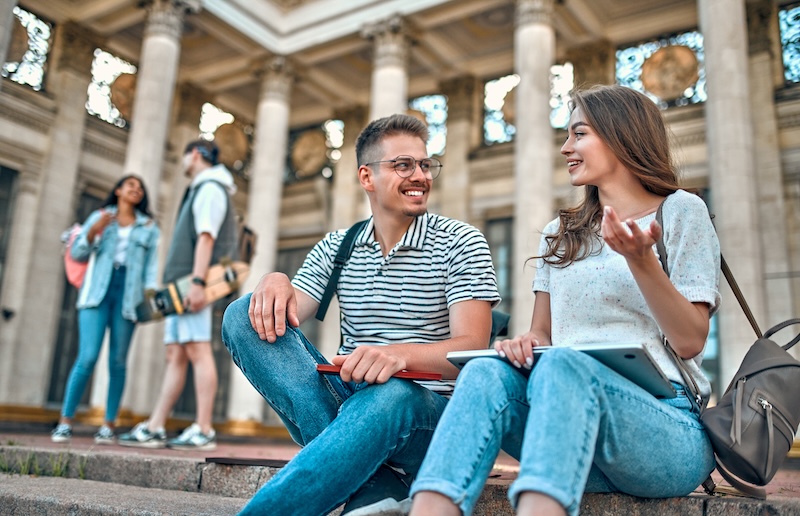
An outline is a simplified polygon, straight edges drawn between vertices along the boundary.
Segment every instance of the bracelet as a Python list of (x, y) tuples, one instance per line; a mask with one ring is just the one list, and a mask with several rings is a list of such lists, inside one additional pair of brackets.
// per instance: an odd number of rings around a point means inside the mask
[(198, 276), (195, 276), (191, 278), (191, 283), (194, 284), (199, 285), (203, 287), (206, 287), (206, 281)]

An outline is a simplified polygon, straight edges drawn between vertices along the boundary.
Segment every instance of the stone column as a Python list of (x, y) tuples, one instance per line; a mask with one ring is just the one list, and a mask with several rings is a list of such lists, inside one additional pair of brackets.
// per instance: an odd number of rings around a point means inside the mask
[[(8, 50), (14, 26), (17, 21), (16, 17), (13, 12), (14, 7), (17, 5), (17, 0), (0, 0), (0, 63), (5, 63)], [(2, 85), (2, 81), (0, 81), (0, 86)]]
[(408, 77), (407, 64), (408, 40), (404, 28), (404, 21), (398, 16), (394, 16), (388, 19), (367, 25), (362, 32), (363, 36), (374, 41), (374, 65), (371, 82), (371, 94), (370, 121), (397, 113), (406, 113), (408, 109)]
[(95, 35), (72, 23), (66, 23), (56, 29), (53, 58), (55, 69), (47, 88), (56, 96), (58, 108), (53, 118), (49, 138), (49, 146), (44, 157), (38, 186), (39, 198), (37, 209), (23, 216), (35, 220), (30, 253), (25, 274), (25, 296), (17, 320), (18, 330), (11, 345), (18, 349), (11, 369), (15, 375), (11, 385), (11, 395), (18, 403), (39, 405), (45, 400), (50, 374), (50, 362), (64, 285), (60, 236), (73, 217), (73, 201), (86, 118), (85, 105), (94, 50), (100, 43)]
[(552, 24), (554, 0), (517, 0), (517, 24), (514, 35), (515, 71), (521, 78), (516, 92), (516, 132), (514, 152), (514, 170), (516, 190), (514, 196), (513, 284), (515, 289), (514, 304), (512, 311), (512, 334), (519, 334), (529, 329), (534, 300), (531, 288), (534, 272), (533, 264), (525, 262), (537, 252), (542, 229), (553, 217), (552, 183), (553, 179), (553, 131), (549, 123), (550, 107), (550, 88), (549, 77), (555, 54), (555, 32)]
[(773, 56), (770, 31), (775, 30), (776, 10), (772, 1), (758, 0), (746, 3), (748, 23), (750, 96), (753, 125), (755, 164), (754, 170), (757, 175), (759, 228), (760, 240), (763, 249), (769, 249), (763, 256), (766, 319), (759, 321), (765, 328), (789, 318), (794, 315), (792, 290), (788, 274), (791, 269), (787, 238), (788, 232), (786, 221), (788, 217), (786, 208), (775, 99), (775, 86), (773, 70)]
[(455, 219), (470, 222), (470, 191), (469, 154), (471, 147), (472, 122), (475, 105), (476, 78), (468, 75), (441, 81), (441, 90), (447, 97), (447, 142), (443, 160), (444, 166), (441, 174), (434, 184), (434, 189), (439, 197), (442, 214)]
[[(713, 208), (716, 215), (715, 223), (723, 251), (750, 306), (756, 319), (763, 324), (765, 311), (762, 276), (763, 272), (758, 219), (758, 191), (755, 173), (754, 145), (747, 52), (746, 26), (744, 0), (698, 0), (698, 13), (704, 40), (708, 99), (705, 105), (708, 149), (708, 161)], [(725, 281), (721, 280), (723, 301), (719, 314), (720, 372), (722, 386), (728, 383), (753, 339), (754, 334)]]
[(11, 310), (14, 315), (0, 324), (0, 364), (0, 403), (17, 402), (11, 395), (19, 379), (15, 374), (15, 355), (19, 352), (24, 352), (25, 344), (16, 338), (26, 308), (28, 268), (28, 264), (31, 260), (36, 228), (36, 218), (30, 215), (38, 212), (38, 201), (41, 185), (40, 174), (41, 164), (29, 164), (20, 172), (14, 207), (13, 224), (10, 235), (9, 249), (15, 250), (8, 257), (0, 299), (2, 308)]
[[(173, 95), (180, 56), (180, 42), (185, 14), (189, 12), (199, 12), (200, 0), (146, 0), (145, 4), (148, 11), (148, 15), (142, 47), (132, 114), (131, 126), (124, 168), (125, 173), (134, 173), (142, 176), (149, 190), (155, 193), (159, 191)], [(158, 204), (155, 194), (152, 202), (154, 209)]]
[(571, 62), (573, 66), (574, 83), (577, 88), (585, 89), (595, 85), (610, 84), (615, 84), (615, 48), (609, 40), (600, 40), (570, 48), (566, 53), (566, 61)]
[[(358, 169), (355, 146), (357, 136), (366, 124), (366, 108), (362, 106), (352, 106), (335, 111), (334, 117), (344, 122), (344, 140), (340, 150), (342, 154), (335, 167), (331, 196), (331, 212), (329, 216), (330, 223), (328, 227), (329, 231), (348, 228), (357, 221), (365, 218), (365, 212), (369, 212), (366, 195), (358, 182), (357, 169)], [(341, 332), (338, 301), (335, 295), (331, 301), (325, 320), (321, 323), (319, 340), (313, 344), (329, 359), (337, 353), (340, 343)]]
[[(293, 80), (293, 69), (284, 57), (275, 57), (268, 60), (259, 67), (258, 72), (261, 79), (261, 90), (256, 113), (256, 120), (253, 162), (249, 187), (247, 218), (258, 236), (249, 278), (245, 283), (243, 291), (252, 291), (262, 276), (275, 270), (278, 247), (280, 209), (288, 140), (289, 124), (290, 93)], [(264, 401), (243, 375), (238, 368), (232, 368), (227, 416), (232, 426), (249, 422), (261, 422), (264, 417)]]
[[(171, 154), (167, 157), (165, 165), (168, 169), (168, 175), (162, 180), (159, 188), (148, 187), (148, 192), (153, 202), (159, 198), (162, 208), (159, 218), (159, 227), (161, 231), (161, 242), (158, 250), (160, 267), (163, 267), (168, 252), (178, 208), (184, 192), (190, 181), (184, 174), (182, 163), (182, 150), (188, 142), (197, 139), (199, 135), (199, 123), (203, 101), (208, 97), (205, 92), (188, 84), (184, 84), (178, 88), (176, 116), (174, 127), (169, 136)], [(163, 323), (149, 323), (145, 325), (138, 325), (134, 335), (129, 358), (129, 370), (125, 392), (122, 401), (123, 412), (120, 413), (123, 420), (128, 409), (136, 415), (148, 414), (157, 398), (161, 386), (159, 381), (153, 381), (153, 378), (161, 378), (164, 366)], [(107, 377), (107, 367), (101, 375), (101, 368), (96, 368), (91, 403), (92, 407), (104, 407), (106, 390), (102, 385), (103, 377)]]

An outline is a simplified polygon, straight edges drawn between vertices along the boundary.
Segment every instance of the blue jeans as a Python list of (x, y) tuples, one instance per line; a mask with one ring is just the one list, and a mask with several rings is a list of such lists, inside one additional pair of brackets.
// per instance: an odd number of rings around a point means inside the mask
[(434, 491), (450, 498), (466, 515), (472, 512), (501, 448), (520, 461), (520, 472), (507, 493), (514, 507), (521, 492), (532, 491), (546, 494), (557, 501), (572, 515), (577, 514), (583, 493), (618, 491), (641, 497), (672, 497), (687, 495), (705, 480), (715, 465), (711, 445), (681, 385), (677, 398), (660, 400), (585, 354), (566, 348), (552, 349), (542, 356), (527, 379), (510, 365), (495, 359), (477, 359), (468, 363), (459, 376), (454, 394), (442, 418), (412, 489), (412, 495), (420, 491)]
[(223, 319), (222, 338), (234, 361), (251, 383), (282, 419), (292, 437), (303, 449), (276, 475), (262, 487), (242, 510), (241, 514), (287, 515), (298, 514), (306, 515), (327, 514), (343, 502), (369, 479), (384, 462), (412, 476), (417, 472), (446, 402), (445, 398), (408, 380), (391, 379), (385, 384), (358, 384), (343, 381), (337, 376), (320, 375), (315, 365), (328, 363), (298, 329), (288, 326), (285, 335), (272, 344), (261, 340), (251, 326), (248, 315), (249, 293), (228, 306)]
[(105, 420), (113, 423), (117, 417), (126, 379), (126, 366), (128, 351), (135, 326), (134, 322), (124, 318), (122, 314), (122, 306), (126, 272), (123, 268), (114, 269), (106, 295), (97, 307), (78, 310), (79, 338), (79, 348), (78, 355), (69, 375), (62, 411), (62, 417), (74, 418), (75, 412), (96, 364), (107, 326), (110, 330), (109, 346), (109, 383), (107, 397)]

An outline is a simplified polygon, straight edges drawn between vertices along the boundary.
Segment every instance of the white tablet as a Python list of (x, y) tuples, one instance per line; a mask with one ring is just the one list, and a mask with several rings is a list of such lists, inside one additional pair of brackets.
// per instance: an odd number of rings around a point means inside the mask
[[(658, 398), (672, 398), (676, 397), (676, 391), (654, 360), (643, 344), (610, 344), (606, 345), (580, 345), (571, 347), (578, 351), (584, 352), (643, 388)], [(447, 353), (447, 359), (460, 369), (471, 359), (481, 357), (491, 357), (509, 362), (500, 356), (494, 349), (482, 349), (480, 350), (456, 351)], [(534, 348), (534, 367), (538, 356), (554, 348), (548, 346)], [(530, 371), (524, 367), (517, 370), (527, 376)]]

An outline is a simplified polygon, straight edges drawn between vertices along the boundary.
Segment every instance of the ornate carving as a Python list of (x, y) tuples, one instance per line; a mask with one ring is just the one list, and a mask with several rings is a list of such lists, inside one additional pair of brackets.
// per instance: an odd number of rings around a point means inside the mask
[(403, 19), (399, 15), (394, 15), (389, 18), (365, 25), (361, 33), (363, 37), (374, 41), (374, 67), (395, 66), (405, 68), (407, 59), (409, 40), (407, 26)]
[(141, 0), (138, 5), (145, 8), (148, 12), (148, 18), (145, 31), (145, 37), (152, 35), (164, 35), (177, 40), (181, 38), (183, 27), (183, 22), (186, 14), (199, 12), (201, 8), (200, 0)]
[(772, 22), (775, 16), (775, 10), (773, 2), (769, 0), (755, 0), (746, 2), (746, 9), (748, 33), (749, 51), (750, 55), (762, 52), (771, 52), (772, 48), (772, 44), (770, 36)]
[(448, 98), (447, 103), (448, 119), (462, 119), (471, 117), (474, 105), (474, 94), (476, 90), (476, 80), (474, 76), (469, 75), (465, 75), (443, 80), (440, 84), (441, 90)]
[(614, 48), (609, 40), (600, 40), (568, 49), (566, 53), (566, 60), (572, 63), (574, 68), (574, 83), (580, 87), (587, 87), (600, 84), (614, 84)]
[(243, 162), (247, 160), (249, 154), (250, 146), (247, 136), (241, 126), (235, 123), (227, 123), (219, 126), (214, 133), (214, 139), (219, 148), (219, 161), (230, 169), (240, 169)]
[(101, 38), (93, 32), (73, 22), (68, 22), (57, 28), (57, 44), (59, 48), (58, 69), (69, 69), (86, 75), (90, 72), (93, 55), (94, 50), (103, 43)]
[(552, 26), (554, 13), (554, 0), (517, 0), (517, 18), (516, 16), (517, 27), (524, 26), (530, 24), (543, 24)]
[(255, 75), (262, 81), (261, 86), (261, 99), (268, 99), (277, 100), (288, 103), (291, 87), (295, 77), (293, 64), (284, 56), (276, 56), (255, 63), (254, 68)]
[(696, 55), (690, 48), (680, 45), (669, 45), (661, 48), (652, 54), (642, 65), (641, 79), (644, 89), (664, 100), (673, 100), (682, 96), (686, 89), (696, 83), (699, 77), (699, 65)]

